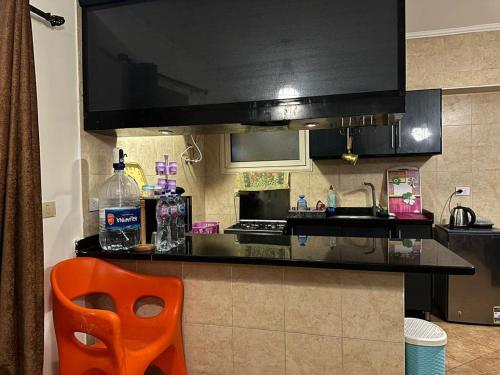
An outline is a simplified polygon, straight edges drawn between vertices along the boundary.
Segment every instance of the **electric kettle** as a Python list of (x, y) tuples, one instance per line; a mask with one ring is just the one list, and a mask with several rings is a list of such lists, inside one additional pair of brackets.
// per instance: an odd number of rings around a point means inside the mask
[(463, 228), (472, 226), (476, 220), (476, 216), (474, 212), (471, 208), (461, 206), (457, 206), (451, 210), (450, 214), (449, 227), (452, 228)]

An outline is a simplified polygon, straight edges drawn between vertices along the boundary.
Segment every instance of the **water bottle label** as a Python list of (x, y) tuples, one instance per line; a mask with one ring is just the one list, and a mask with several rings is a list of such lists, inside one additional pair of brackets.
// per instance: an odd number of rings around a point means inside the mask
[(182, 204), (178, 205), (178, 210), (179, 214), (185, 214), (185, 204)]
[(138, 229), (140, 226), (140, 208), (111, 208), (109, 209), (105, 209), (105, 224), (106, 230), (111, 230)]
[(173, 217), (177, 216), (177, 206), (170, 206), (168, 207), (169, 213), (169, 214), (172, 218)]

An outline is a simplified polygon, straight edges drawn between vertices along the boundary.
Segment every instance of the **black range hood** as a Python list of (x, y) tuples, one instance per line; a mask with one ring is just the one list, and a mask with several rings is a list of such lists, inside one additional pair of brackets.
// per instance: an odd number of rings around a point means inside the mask
[(404, 0), (279, 0), (257, 0), (250, 2), (187, 0), (111, 1), (79, 0), (83, 10), (84, 130), (133, 135), (152, 134), (168, 131), (177, 134), (238, 132), (281, 129), (303, 129), (314, 123), (314, 129), (351, 126), (387, 125), (397, 121), (405, 110), (405, 47)]

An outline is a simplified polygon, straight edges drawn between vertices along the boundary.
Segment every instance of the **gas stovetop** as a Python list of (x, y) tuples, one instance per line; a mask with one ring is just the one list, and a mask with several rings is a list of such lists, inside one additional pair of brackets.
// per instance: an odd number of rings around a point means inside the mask
[(224, 233), (245, 233), (268, 234), (284, 234), (286, 227), (286, 220), (242, 220), (241, 221), (224, 230)]

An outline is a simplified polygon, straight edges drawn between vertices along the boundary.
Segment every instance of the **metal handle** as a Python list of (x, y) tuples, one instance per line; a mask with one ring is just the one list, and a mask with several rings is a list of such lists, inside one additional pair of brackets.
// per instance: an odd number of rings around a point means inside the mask
[(398, 134), (398, 144), (397, 146), (398, 148), (401, 147), (401, 123), (402, 122), (398, 121), (398, 130), (397, 128)]
[(391, 148), (394, 148), (394, 125), (395, 124), (391, 125)]
[(402, 233), (400, 229), (398, 232), (398, 238), (401, 239), (402, 237)]

